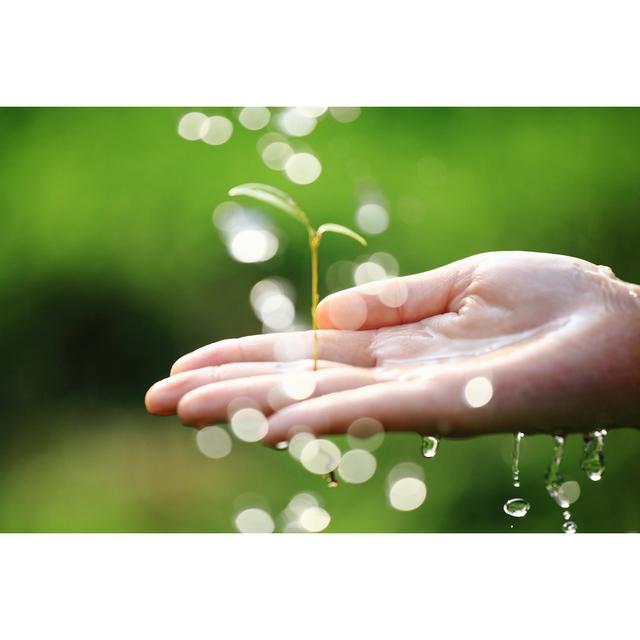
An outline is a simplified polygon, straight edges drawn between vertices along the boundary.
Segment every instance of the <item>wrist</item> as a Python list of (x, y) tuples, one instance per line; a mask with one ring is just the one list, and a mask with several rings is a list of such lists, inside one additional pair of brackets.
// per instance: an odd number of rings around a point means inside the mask
[(609, 308), (607, 324), (609, 328), (610, 340), (603, 343), (603, 348), (612, 347), (606, 356), (610, 363), (612, 374), (608, 382), (609, 393), (617, 404), (617, 409), (612, 413), (616, 426), (631, 426), (640, 427), (640, 286), (621, 281), (616, 303)]

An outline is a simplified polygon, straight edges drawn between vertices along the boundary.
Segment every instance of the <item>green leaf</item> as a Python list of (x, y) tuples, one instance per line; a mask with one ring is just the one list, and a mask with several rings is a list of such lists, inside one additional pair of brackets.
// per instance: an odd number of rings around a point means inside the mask
[(269, 185), (254, 183), (248, 183), (236, 186), (229, 190), (229, 196), (233, 197), (238, 196), (244, 196), (252, 198), (261, 202), (269, 204), (292, 216), (304, 225), (308, 229), (312, 228), (305, 213), (299, 205), (288, 195), (282, 191)]
[(350, 229), (344, 226), (337, 224), (332, 223), (328, 223), (320, 226), (317, 231), (317, 236), (322, 236), (322, 234), (326, 232), (330, 232), (346, 236), (351, 238), (355, 240), (364, 246), (367, 246), (367, 241), (361, 236), (357, 233)]

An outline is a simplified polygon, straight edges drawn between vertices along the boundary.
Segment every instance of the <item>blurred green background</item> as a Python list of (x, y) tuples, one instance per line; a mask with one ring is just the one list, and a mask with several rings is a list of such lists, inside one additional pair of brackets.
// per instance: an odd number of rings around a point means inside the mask
[[(366, 108), (355, 122), (341, 124), (326, 112), (310, 135), (291, 141), (294, 146), (311, 150), (322, 161), (322, 176), (309, 186), (293, 185), (283, 173), (266, 168), (255, 146), (263, 134), (277, 128), (276, 117), (264, 131), (244, 130), (232, 108), (200, 108), (207, 115), (222, 114), (234, 121), (233, 137), (220, 147), (180, 138), (176, 124), (189, 109), (143, 108), (93, 109), (0, 109), (0, 342), (4, 365), (1, 378), (0, 529), (4, 531), (232, 531), (236, 510), (253, 499), (277, 516), (296, 492), (313, 491), (333, 517), (327, 532), (508, 532), (512, 523), (502, 511), (503, 501), (511, 496), (509, 435), (443, 442), (435, 460), (422, 460), (417, 434), (392, 434), (378, 451), (378, 473), (367, 483), (330, 489), (285, 453), (235, 441), (232, 453), (222, 460), (209, 460), (197, 450), (194, 431), (181, 427), (176, 418), (147, 417), (142, 401), (148, 385), (164, 376), (178, 355), (214, 340), (262, 331), (248, 300), (252, 285), (272, 274), (289, 279), (298, 291), (297, 307), (303, 315), (309, 304), (307, 247), (303, 230), (285, 216), (264, 210), (280, 237), (280, 251), (272, 260), (257, 264), (240, 264), (231, 258), (210, 216), (231, 185), (252, 180), (284, 188), (308, 210), (314, 223), (330, 221), (354, 226), (354, 212), (364, 191), (375, 191), (391, 213), (388, 231), (369, 237), (369, 252), (393, 253), (403, 274), (426, 270), (477, 252), (506, 249), (558, 252), (611, 266), (619, 277), (640, 283), (639, 223), (640, 183), (640, 111), (636, 109), (434, 109)], [(606, 445), (607, 471), (601, 483), (589, 482), (579, 470), (581, 438), (568, 438), (564, 477), (580, 481), (583, 495), (571, 510), (581, 532), (639, 530), (640, 433), (624, 428), (609, 434)], [(544, 490), (543, 474), (553, 449), (549, 437), (525, 438), (522, 449), (522, 494), (533, 504), (528, 517), (515, 523), (514, 531), (559, 531), (563, 516)], [(398, 512), (387, 504), (384, 479), (394, 463), (410, 460), (424, 466), (428, 498), (415, 512)], [(325, 274), (332, 262), (364, 258), (361, 248), (340, 237), (322, 243), (320, 295), (328, 293)]]

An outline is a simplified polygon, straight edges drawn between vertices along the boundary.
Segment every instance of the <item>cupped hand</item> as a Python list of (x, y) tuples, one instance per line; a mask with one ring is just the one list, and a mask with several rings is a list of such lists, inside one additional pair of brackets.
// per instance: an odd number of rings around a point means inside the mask
[[(617, 279), (610, 270), (573, 257), (528, 252), (498, 252), (477, 255), (428, 272), (374, 283), (331, 294), (319, 304), (319, 370), (312, 371), (312, 332), (265, 334), (217, 342), (183, 356), (173, 366), (170, 377), (153, 385), (146, 395), (147, 410), (159, 414), (177, 413), (183, 423), (199, 427), (228, 419), (229, 404), (238, 397), (260, 409), (270, 419), (266, 442), (277, 443), (300, 429), (325, 434), (345, 432), (354, 420), (366, 416), (380, 421), (385, 428), (458, 437), (508, 431), (539, 432), (572, 431), (640, 424), (640, 288)], [(286, 394), (292, 380), (304, 375), (311, 396), (300, 399), (300, 393)]]

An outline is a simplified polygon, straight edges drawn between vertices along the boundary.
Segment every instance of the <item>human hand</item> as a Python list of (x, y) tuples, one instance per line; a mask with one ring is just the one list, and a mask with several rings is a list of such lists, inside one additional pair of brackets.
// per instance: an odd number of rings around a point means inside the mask
[[(319, 369), (311, 372), (312, 332), (259, 335), (217, 342), (183, 356), (173, 365), (171, 377), (154, 385), (145, 396), (148, 411), (159, 414), (177, 413), (185, 425), (201, 426), (227, 420), (228, 404), (238, 396), (249, 400), (270, 419), (266, 441), (272, 444), (284, 440), (300, 428), (321, 434), (345, 432), (355, 419), (366, 416), (380, 421), (385, 428), (458, 437), (508, 431), (538, 432), (585, 431), (595, 428), (640, 425), (640, 287), (617, 280), (610, 269), (567, 256), (521, 252), (498, 252), (477, 255), (428, 272), (365, 285), (330, 295), (319, 304)], [(313, 395), (298, 401), (282, 392), (285, 382), (305, 368), (313, 378)]]

